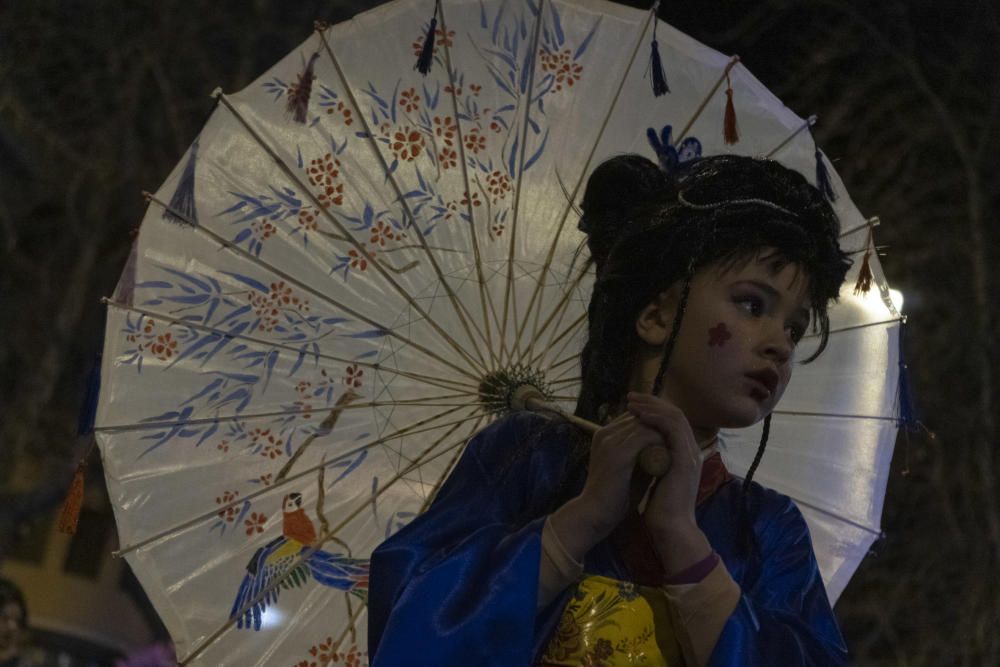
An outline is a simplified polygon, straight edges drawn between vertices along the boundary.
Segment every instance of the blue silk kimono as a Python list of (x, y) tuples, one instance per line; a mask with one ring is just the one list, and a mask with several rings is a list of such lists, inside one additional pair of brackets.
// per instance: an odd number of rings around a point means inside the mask
[[(537, 663), (557, 624), (573, 586), (542, 610), (536, 610), (541, 533), (546, 515), (581, 490), (586, 474), (583, 466), (566, 464), (573, 440), (565, 429), (532, 414), (518, 414), (496, 422), (475, 436), (428, 511), (380, 545), (372, 555), (369, 596), (369, 655), (372, 667), (415, 666), (452, 666), (529, 667)], [(739, 603), (726, 623), (712, 655), (709, 665), (779, 665), (783, 667), (848, 664), (847, 652), (823, 586), (805, 522), (790, 498), (753, 484), (752, 549), (740, 548), (741, 483), (729, 480), (696, 507), (697, 522), (743, 592)], [(584, 572), (627, 581), (635, 580), (610, 539), (594, 547), (584, 561)]]

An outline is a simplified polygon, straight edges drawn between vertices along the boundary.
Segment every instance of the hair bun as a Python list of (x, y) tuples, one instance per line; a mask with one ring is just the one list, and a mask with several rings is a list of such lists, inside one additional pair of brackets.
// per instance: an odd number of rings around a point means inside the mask
[(646, 158), (635, 154), (628, 154), (612, 158), (600, 164), (589, 177), (582, 202), (582, 214), (578, 228), (588, 235), (588, 247), (599, 272), (616, 241), (632, 222), (636, 212), (659, 202), (672, 199), (676, 189), (671, 180), (662, 172), (657, 164)]

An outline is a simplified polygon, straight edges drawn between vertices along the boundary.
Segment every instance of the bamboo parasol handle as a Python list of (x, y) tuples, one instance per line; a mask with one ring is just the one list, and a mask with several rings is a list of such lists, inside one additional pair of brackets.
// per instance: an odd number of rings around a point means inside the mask
[[(559, 406), (546, 400), (544, 394), (534, 386), (526, 384), (515, 389), (511, 398), (511, 406), (515, 409), (525, 409), (536, 412), (543, 412), (554, 413), (591, 435), (601, 427), (597, 424), (567, 412)], [(644, 472), (652, 477), (659, 477), (666, 473), (670, 466), (670, 454), (664, 446), (652, 445), (643, 449), (638, 458), (639, 465)]]

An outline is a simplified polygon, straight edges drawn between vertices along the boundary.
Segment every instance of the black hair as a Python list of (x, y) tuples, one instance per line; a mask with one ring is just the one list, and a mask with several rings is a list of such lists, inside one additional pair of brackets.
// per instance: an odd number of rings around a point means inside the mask
[[(599, 420), (603, 406), (623, 398), (639, 342), (634, 324), (641, 310), (678, 281), (688, 282), (695, 271), (713, 263), (732, 265), (757, 255), (763, 247), (775, 248), (777, 260), (802, 267), (808, 277), (812, 323), (821, 337), (814, 359), (825, 346), (829, 331), (827, 305), (838, 293), (850, 262), (838, 245), (839, 221), (820, 192), (800, 174), (771, 160), (726, 155), (703, 158), (687, 163), (668, 176), (652, 161), (637, 155), (623, 155), (599, 164), (589, 179), (583, 200), (580, 227), (587, 235), (587, 244), (597, 272), (588, 312), (588, 339), (581, 356), (582, 385), (575, 414), (591, 420)], [(679, 203), (679, 195), (691, 206)]]
[[(828, 303), (837, 296), (851, 262), (838, 244), (839, 222), (829, 203), (802, 175), (771, 160), (729, 155), (706, 157), (682, 165), (667, 175), (654, 162), (637, 155), (622, 155), (598, 165), (586, 185), (579, 228), (587, 234), (587, 245), (597, 273), (588, 310), (588, 339), (581, 355), (581, 388), (575, 414), (591, 421), (605, 421), (609, 407), (621, 404), (640, 345), (635, 323), (642, 309), (675, 284), (682, 284), (682, 296), (653, 391), (659, 388), (683, 315), (692, 277), (698, 269), (715, 264), (728, 268), (760, 256), (762, 248), (775, 249), (767, 258), (778, 266), (791, 264), (801, 268), (808, 278), (811, 319), (820, 340), (816, 351), (806, 362), (813, 360), (824, 350), (829, 334)], [(766, 445), (770, 422), (768, 415), (758, 451), (743, 483), (743, 507), (747, 508), (747, 490)]]
[(21, 612), (20, 627), (23, 632), (26, 629), (28, 624), (28, 612), (26, 603), (23, 595), (19, 587), (11, 581), (4, 578), (0, 578), (0, 609), (8, 604), (13, 603), (19, 607)]

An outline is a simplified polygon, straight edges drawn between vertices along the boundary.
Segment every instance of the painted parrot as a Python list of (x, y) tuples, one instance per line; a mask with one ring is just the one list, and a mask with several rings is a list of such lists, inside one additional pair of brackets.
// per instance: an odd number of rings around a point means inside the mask
[[(300, 586), (310, 576), (323, 585), (349, 592), (367, 603), (369, 564), (367, 560), (356, 559), (316, 548), (317, 536), (315, 527), (302, 508), (302, 494), (292, 493), (285, 496), (283, 503), (282, 535), (258, 549), (250, 560), (232, 608), (230, 618), (237, 618), (237, 628), (260, 629), (264, 611), (277, 600), (280, 589)], [(291, 571), (279, 585), (273, 585), (274, 581), (286, 574)], [(304, 551), (309, 555), (295, 562)]]

